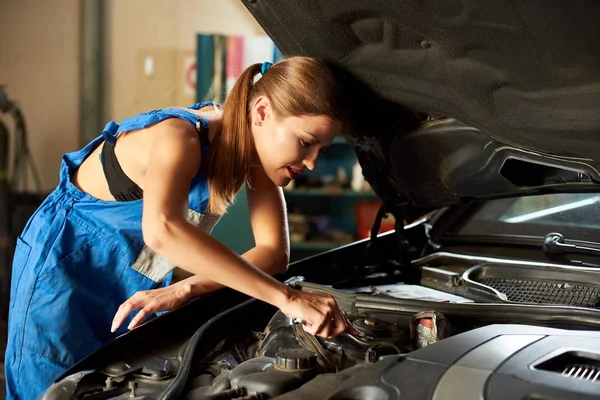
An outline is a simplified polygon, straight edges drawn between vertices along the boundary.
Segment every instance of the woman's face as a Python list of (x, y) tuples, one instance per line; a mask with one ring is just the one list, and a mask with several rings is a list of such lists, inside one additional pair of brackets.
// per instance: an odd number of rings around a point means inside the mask
[(292, 179), (296, 178), (306, 169), (315, 170), (317, 166), (317, 158), (321, 149), (331, 145), (333, 140), (341, 131), (341, 124), (323, 115), (306, 115), (281, 118), (275, 116), (268, 97), (261, 97), (254, 102), (254, 106), (251, 112), (250, 121), (257, 155), (266, 174), (276, 185), (283, 187), (288, 185)]

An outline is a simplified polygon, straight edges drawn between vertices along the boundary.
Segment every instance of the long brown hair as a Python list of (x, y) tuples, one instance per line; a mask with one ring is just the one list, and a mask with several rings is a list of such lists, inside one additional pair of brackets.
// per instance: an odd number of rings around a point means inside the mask
[(347, 123), (347, 116), (343, 101), (342, 89), (334, 77), (331, 69), (325, 61), (314, 58), (297, 56), (285, 59), (275, 64), (259, 79), (255, 82), (256, 75), (260, 73), (262, 64), (252, 64), (241, 74), (224, 103), (221, 129), (210, 148), (204, 167), (210, 191), (210, 197), (208, 211), (213, 214), (223, 214), (243, 184), (248, 181), (254, 146), (250, 128), (249, 107), (257, 97), (265, 95), (270, 99), (275, 115), (282, 118), (303, 115), (324, 115), (343, 124)]

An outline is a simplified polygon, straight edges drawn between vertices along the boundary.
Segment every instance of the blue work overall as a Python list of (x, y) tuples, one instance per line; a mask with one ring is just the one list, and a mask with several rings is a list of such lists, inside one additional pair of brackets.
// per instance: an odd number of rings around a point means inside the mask
[[(71, 181), (72, 176), (86, 158), (104, 141), (114, 144), (119, 133), (144, 128), (168, 118), (181, 118), (200, 130), (208, 127), (208, 121), (184, 109), (169, 108), (149, 112), (124, 120), (120, 125), (112, 121), (107, 124), (102, 134), (80, 150), (63, 156), (58, 186), (46, 199), (30, 219), (18, 240), (13, 261), (8, 332), (8, 344), (5, 359), (5, 370), (8, 399), (35, 399), (72, 365), (126, 331), (131, 315), (115, 333), (111, 333), (111, 324), (118, 307), (138, 291), (156, 289), (170, 284), (174, 265), (145, 246), (141, 230), (143, 200), (136, 200), (124, 202), (99, 200), (77, 188)], [(209, 199), (209, 190), (204, 174), (200, 170), (194, 177), (190, 186), (188, 220), (209, 234), (219, 217), (206, 213)], [(197, 109), (213, 103), (199, 103), (189, 108)], [(203, 146), (204, 154), (209, 146)]]

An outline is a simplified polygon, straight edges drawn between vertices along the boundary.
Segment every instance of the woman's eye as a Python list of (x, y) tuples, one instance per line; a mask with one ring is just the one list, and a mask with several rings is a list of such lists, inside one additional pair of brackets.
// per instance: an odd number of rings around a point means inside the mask
[(310, 143), (303, 139), (300, 139), (300, 142), (303, 148), (304, 146), (305, 148), (310, 146)]

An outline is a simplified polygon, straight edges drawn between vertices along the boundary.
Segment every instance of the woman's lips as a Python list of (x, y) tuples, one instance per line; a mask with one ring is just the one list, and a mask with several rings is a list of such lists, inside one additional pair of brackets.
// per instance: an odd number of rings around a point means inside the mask
[(304, 170), (299, 170), (289, 167), (287, 167), (288, 173), (291, 179), (295, 179), (304, 172), (302, 171)]

